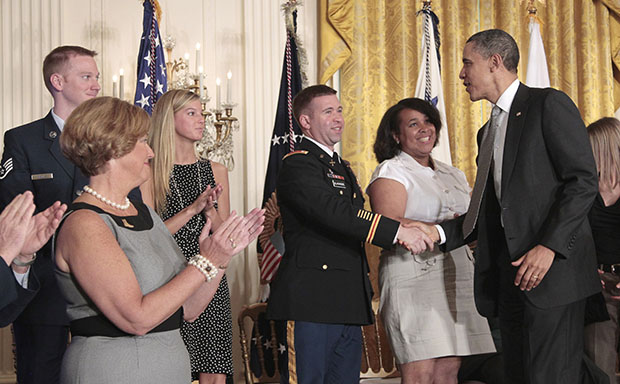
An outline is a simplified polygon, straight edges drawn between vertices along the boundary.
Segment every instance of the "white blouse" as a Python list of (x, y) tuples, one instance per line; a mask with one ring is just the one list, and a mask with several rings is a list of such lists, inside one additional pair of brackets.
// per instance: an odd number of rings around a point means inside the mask
[(407, 192), (407, 202), (404, 217), (409, 219), (435, 223), (444, 221), (466, 213), (470, 199), (470, 188), (463, 172), (454, 167), (433, 159), (435, 170), (421, 165), (407, 153), (401, 151), (398, 155), (379, 164), (372, 174), (369, 185), (379, 178), (395, 180), (403, 185)]

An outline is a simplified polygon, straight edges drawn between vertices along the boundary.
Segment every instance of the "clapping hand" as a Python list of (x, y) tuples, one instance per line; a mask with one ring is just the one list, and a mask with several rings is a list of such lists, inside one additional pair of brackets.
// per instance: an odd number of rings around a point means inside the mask
[(33, 226), (33, 215), (35, 208), (33, 201), (33, 195), (29, 190), (21, 194), (17, 195), (5, 209), (0, 214), (0, 255), (9, 266), (22, 249), (25, 241)]
[(214, 188), (207, 187), (210, 191), (207, 196), (206, 204), (203, 210), (205, 214), (212, 209), (214, 209), (217, 202), (223, 191), (223, 189), (222, 185), (218, 183)]
[(207, 186), (205, 190), (199, 195), (193, 203), (186, 208), (189, 210), (192, 217), (197, 214), (204, 211), (207, 205), (208, 201), (210, 195), (213, 190), (211, 186)]
[(211, 220), (207, 218), (207, 222), (204, 227), (199, 238), (200, 248), (200, 253), (219, 268), (225, 269), (233, 255), (241, 251), (261, 233), (263, 229), (264, 216), (265, 210), (261, 209), (255, 208), (245, 216), (238, 216), (234, 210), (229, 216), (210, 237), (209, 234), (211, 227)]
[(39, 213), (33, 217), (33, 224), (30, 232), (29, 232), (22, 249), (20, 253), (24, 255), (30, 256), (39, 249), (44, 246), (57, 229), (64, 214), (67, 208), (67, 204), (62, 204), (58, 201), (57, 201), (44, 211)]

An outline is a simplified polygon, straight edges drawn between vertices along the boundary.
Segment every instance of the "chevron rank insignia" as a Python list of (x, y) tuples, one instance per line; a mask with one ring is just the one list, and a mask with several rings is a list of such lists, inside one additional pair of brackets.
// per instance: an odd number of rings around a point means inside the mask
[(12, 158), (8, 158), (0, 168), (0, 179), (4, 179), (10, 172), (13, 168), (13, 162)]
[(373, 240), (376, 233), (377, 228), (381, 219), (382, 215), (371, 212), (363, 209), (358, 209), (357, 217), (363, 220), (370, 221), (371, 223), (370, 227), (368, 231), (367, 236), (365, 241), (368, 243), (372, 243)]

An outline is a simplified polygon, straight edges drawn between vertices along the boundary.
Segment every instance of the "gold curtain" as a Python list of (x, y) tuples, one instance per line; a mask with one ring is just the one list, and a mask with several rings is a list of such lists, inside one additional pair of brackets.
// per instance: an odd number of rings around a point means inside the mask
[(608, 7), (610, 14), (610, 28), (611, 56), (613, 63), (614, 89), (614, 108), (620, 112), (620, 0), (601, 0), (603, 4)]
[[(343, 156), (351, 162), (361, 184), (365, 187), (376, 164), (372, 150), (376, 128), (382, 115), (388, 107), (402, 98), (414, 95), (421, 54), (421, 39), (422, 19), (415, 14), (421, 7), (421, 1), (401, 0), (320, 0), (321, 53), (330, 52), (336, 41), (345, 53), (338, 57), (341, 63), (340, 90), (345, 113), (346, 127), (342, 140)], [(547, 0), (543, 6), (537, 0), (538, 16), (542, 21), (541, 31), (548, 61), (551, 85), (567, 93), (578, 106), (586, 124), (614, 113), (614, 82), (612, 66), (612, 32), (609, 24), (614, 20), (613, 5), (618, 5), (619, 0)], [(520, 77), (524, 82), (529, 41), (527, 4), (512, 0), (480, 0), (474, 1), (434, 0), (432, 6), (440, 21), (441, 49), (441, 66), (451, 151), (453, 164), (465, 172), (471, 184), (475, 176), (476, 132), (489, 116), (488, 102), (471, 103), (458, 76), (461, 66), (462, 50), (468, 37), (478, 31), (490, 28), (500, 28), (510, 33), (516, 40), (522, 56), (518, 70)], [(347, 40), (323, 40), (324, 31), (331, 31), (333, 37), (338, 35), (345, 36)], [(328, 67), (333, 72), (338, 65), (329, 66), (329, 58), (321, 56), (321, 70)], [(620, 59), (617, 46), (615, 59)], [(616, 109), (620, 104), (620, 96), (616, 102)], [(319, 76), (325, 81), (324, 71)]]

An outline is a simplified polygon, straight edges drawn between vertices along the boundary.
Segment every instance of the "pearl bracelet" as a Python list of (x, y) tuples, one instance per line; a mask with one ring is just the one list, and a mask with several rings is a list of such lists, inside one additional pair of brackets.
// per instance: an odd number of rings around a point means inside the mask
[(19, 267), (26, 267), (31, 265), (35, 262), (37, 255), (35, 251), (32, 256), (32, 257), (33, 258), (26, 262), (22, 262), (16, 258), (12, 261), (13, 264)]
[(198, 254), (189, 259), (188, 265), (191, 265), (197, 268), (205, 277), (207, 282), (211, 280), (217, 276), (218, 270), (213, 263), (212, 263), (206, 258), (200, 254)]

